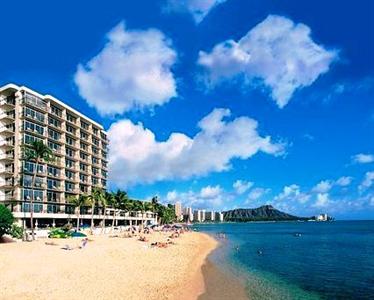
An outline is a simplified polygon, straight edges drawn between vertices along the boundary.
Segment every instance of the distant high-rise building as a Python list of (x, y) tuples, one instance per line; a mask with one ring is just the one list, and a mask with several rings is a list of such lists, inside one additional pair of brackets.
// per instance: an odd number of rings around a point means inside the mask
[(191, 207), (185, 207), (184, 209), (183, 207), (183, 212), (184, 218), (186, 221), (191, 222), (194, 220), (193, 211)]
[(206, 219), (206, 221), (210, 221), (214, 222), (216, 220), (215, 216), (215, 212), (213, 211), (208, 211), (205, 213)]
[(177, 218), (177, 220), (181, 220), (183, 219), (182, 208), (181, 201), (180, 203), (179, 201), (175, 203), (175, 214)]

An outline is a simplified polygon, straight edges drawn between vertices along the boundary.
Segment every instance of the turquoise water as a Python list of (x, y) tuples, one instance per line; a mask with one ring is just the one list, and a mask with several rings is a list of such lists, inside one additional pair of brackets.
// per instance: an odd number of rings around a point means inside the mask
[[(244, 280), (249, 293), (252, 299), (374, 299), (374, 221), (338, 221), (334, 222), (303, 222), (207, 224), (195, 225), (198, 230), (214, 235), (220, 232), (226, 233), (226, 239), (222, 240), (222, 247), (212, 255), (212, 260), (226, 270), (234, 272)], [(301, 232), (301, 236), (294, 235)]]

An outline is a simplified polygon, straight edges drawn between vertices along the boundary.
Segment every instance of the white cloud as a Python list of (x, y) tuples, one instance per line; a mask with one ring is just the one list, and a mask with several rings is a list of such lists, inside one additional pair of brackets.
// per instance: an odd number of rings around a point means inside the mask
[(270, 191), (270, 189), (266, 189), (258, 187), (259, 188), (255, 188), (250, 191), (247, 197), (246, 204), (250, 204), (251, 201), (257, 200), (262, 197), (262, 196)]
[(320, 193), (318, 194), (317, 195), (317, 199), (313, 206), (318, 208), (327, 207), (329, 203), (329, 197), (328, 193)]
[(343, 176), (341, 177), (337, 180), (336, 180), (335, 184), (339, 186), (347, 186), (351, 184), (353, 178), (348, 176)]
[(164, 9), (168, 12), (186, 12), (190, 13), (193, 17), (196, 23), (200, 23), (208, 14), (212, 9), (218, 5), (227, 1), (228, 0), (167, 0), (167, 3)]
[(112, 182), (119, 186), (126, 186), (141, 183), (150, 183), (158, 181), (179, 178), (187, 179), (193, 176), (201, 176), (213, 172), (219, 172), (231, 169), (230, 161), (235, 158), (242, 159), (247, 159), (259, 152), (275, 155), (281, 155), (284, 150), (284, 145), (272, 142), (270, 136), (261, 137), (257, 130), (258, 122), (248, 117), (239, 117), (232, 120), (226, 120), (231, 114), (229, 109), (215, 109), (198, 123), (200, 130), (193, 138), (181, 133), (172, 133), (166, 141), (157, 141), (155, 135), (151, 130), (144, 128), (141, 123), (135, 124), (126, 119), (113, 123), (108, 131), (108, 136), (111, 142), (109, 152), (109, 175)]
[(221, 209), (225, 202), (232, 200), (232, 197), (227, 193), (219, 186), (211, 186), (209, 185), (202, 188), (197, 192), (190, 190), (186, 192), (178, 192), (174, 190), (167, 193), (166, 197), (167, 203), (174, 203), (176, 200), (181, 201), (183, 207), (191, 207), (195, 209), (210, 209), (217, 210)]
[(330, 182), (329, 180), (325, 180), (320, 182), (312, 189), (313, 192), (318, 193), (325, 193), (331, 190), (332, 186), (331, 180)]
[(223, 191), (221, 187), (219, 185), (213, 186), (208, 185), (208, 186), (205, 187), (201, 189), (200, 193), (200, 197), (203, 198), (214, 198), (221, 194)]
[(374, 162), (374, 155), (369, 154), (365, 154), (361, 153), (352, 157), (353, 162), (363, 164), (367, 163), (371, 163)]
[(296, 201), (300, 203), (304, 203), (308, 201), (310, 199), (310, 195), (305, 193), (301, 192), (300, 187), (299, 185), (293, 184), (288, 186), (284, 186), (283, 190), (281, 193), (274, 197), (275, 202), (276, 201), (283, 201), (285, 200)]
[(75, 75), (75, 82), (78, 87), (80, 95), (87, 101), (89, 105), (96, 108), (101, 115), (120, 114), (135, 108), (139, 109), (164, 104), (177, 95), (175, 79), (171, 69), (176, 60), (176, 52), (172, 49), (170, 40), (165, 37), (163, 33), (156, 29), (140, 30), (129, 30), (125, 28), (125, 23), (121, 22), (108, 33), (107, 38), (108, 42), (99, 54), (91, 59), (87, 64), (80, 64)]
[(233, 187), (235, 191), (238, 195), (244, 194), (247, 191), (252, 187), (254, 183), (249, 181), (237, 180), (233, 183)]
[(327, 50), (322, 46), (315, 43), (311, 38), (311, 29), (302, 23), (296, 24), (291, 20), (281, 16), (269, 15), (266, 19), (257, 25), (238, 41), (228, 40), (216, 45), (210, 53), (200, 51), (198, 63), (208, 71), (210, 83), (215, 84), (223, 79), (229, 79), (240, 75), (244, 77), (244, 86), (255, 83), (258, 78), (263, 84), (271, 90), (271, 95), (281, 109), (286, 105), (296, 90), (310, 85), (321, 75), (328, 71), (332, 62), (338, 58), (337, 50)]
[(364, 190), (371, 187), (374, 183), (374, 171), (370, 172), (366, 172), (365, 177), (364, 179), (359, 187), (360, 190)]

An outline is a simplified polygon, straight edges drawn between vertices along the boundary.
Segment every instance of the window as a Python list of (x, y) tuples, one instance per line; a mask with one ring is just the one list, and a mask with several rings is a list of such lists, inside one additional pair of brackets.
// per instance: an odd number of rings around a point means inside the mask
[(58, 202), (58, 194), (55, 192), (48, 191), (47, 194), (47, 201), (52, 202)]
[(74, 191), (75, 189), (75, 184), (71, 182), (67, 182), (66, 180), (65, 185), (65, 190), (68, 191)]
[(94, 185), (98, 185), (99, 183), (99, 179), (95, 177), (92, 177), (92, 184)]
[(25, 107), (23, 111), (23, 115), (27, 117), (29, 117), (40, 122), (44, 123), (45, 118), (43, 114), (32, 109), (28, 107)]
[(43, 142), (44, 141), (40, 138), (26, 134), (24, 136), (24, 143), (27, 144), (31, 144), (35, 141), (39, 141)]
[(23, 124), (24, 130), (31, 131), (37, 133), (41, 135), (44, 135), (44, 127), (30, 122), (28, 121), (24, 121)]
[[(31, 175), (24, 175), (23, 178), (23, 186), (26, 187), (32, 187), (32, 182), (33, 176)], [(39, 188), (41, 188), (43, 184), (43, 178), (41, 177), (36, 176), (35, 179), (35, 183), (34, 187)]]
[(75, 156), (75, 151), (73, 149), (66, 147), (65, 150), (67, 156), (74, 158)]
[(81, 139), (88, 140), (88, 134), (84, 132), (81, 131), (80, 134)]
[(41, 99), (40, 98), (35, 96), (28, 93), (25, 93), (24, 96), (24, 102), (33, 106), (38, 107), (41, 109), (46, 109), (47, 107), (47, 106), (46, 102)]
[(81, 142), (80, 145), (81, 149), (86, 150), (84, 151), (88, 151), (89, 145)]
[(88, 191), (88, 186), (81, 184), (78, 186), (80, 187), (80, 191), (84, 193), (87, 193)]
[(60, 141), (61, 135), (60, 133), (49, 128), (48, 131), (49, 137), (53, 139), (58, 141), (59, 139)]
[(94, 167), (92, 167), (92, 174), (95, 175), (99, 175), (99, 169)]
[(88, 155), (85, 153), (81, 151), (80, 152), (80, 158), (85, 161), (88, 161)]
[(65, 161), (65, 167), (68, 168), (74, 168), (75, 162), (72, 160), (66, 158)]
[(75, 117), (69, 113), (67, 113), (66, 117), (67, 121), (68, 121), (75, 124), (76, 122), (76, 117)]
[(84, 164), (85, 163), (80, 163), (80, 170), (84, 172), (88, 172), (88, 165)]
[[(27, 161), (24, 162), (24, 166), (23, 168), (25, 172), (34, 173), (34, 172), (36, 165), (35, 163)], [(38, 165), (38, 173), (44, 173), (44, 166), (42, 165)]]
[(92, 163), (95, 164), (99, 164), (99, 159), (95, 157), (92, 157)]
[(73, 127), (69, 125), (66, 125), (66, 131), (74, 135), (76, 134), (76, 129)]
[(76, 140), (68, 136), (66, 136), (66, 143), (71, 146), (75, 146)]
[(50, 117), (49, 116), (48, 121), (49, 125), (51, 125), (58, 128), (61, 128), (61, 121), (57, 120), (57, 119)]
[(104, 187), (106, 186), (107, 181), (104, 179), (102, 179), (101, 182)]
[(96, 135), (97, 137), (98, 133), (98, 129), (94, 127), (93, 126), (93, 131), (94, 135)]
[(60, 152), (61, 148), (62, 147), (58, 144), (54, 143), (50, 141), (48, 141), (48, 147), (52, 149), (52, 151), (56, 152)]
[(50, 189), (59, 189), (61, 185), (60, 181), (53, 179), (47, 179), (47, 188)]
[(90, 129), (89, 128), (89, 124), (83, 121), (81, 121), (81, 127), (86, 130)]
[(103, 177), (107, 178), (105, 177), (107, 177), (107, 172), (103, 170), (101, 172)]
[(68, 170), (65, 170), (65, 175), (67, 179), (74, 180), (75, 176), (75, 173)]
[(51, 105), (51, 113), (59, 117), (62, 117), (62, 109), (59, 108), (53, 105)]
[(97, 146), (99, 146), (99, 140), (93, 137), (92, 138), (93, 145), (94, 144)]
[(80, 180), (81, 182), (86, 183), (88, 182), (88, 176), (87, 176), (83, 174), (79, 174)]
[(47, 171), (49, 176), (59, 177), (61, 173), (61, 170), (57, 168), (50, 166), (48, 166)]
[(100, 153), (99, 149), (97, 147), (93, 146), (92, 147), (92, 151), (94, 154), (99, 155)]
[[(43, 204), (37, 202), (42, 202), (44, 197), (43, 196), (43, 191), (39, 190), (34, 190), (34, 194), (33, 192), (34, 198), (34, 207), (33, 211), (37, 213), (42, 212), (43, 208)], [(30, 189), (22, 189), (21, 193), (22, 195), (23, 200), (28, 201), (30, 201), (32, 193), (32, 190)], [(28, 203), (23, 203), (21, 208), (22, 212), (30, 212), (30, 204)]]

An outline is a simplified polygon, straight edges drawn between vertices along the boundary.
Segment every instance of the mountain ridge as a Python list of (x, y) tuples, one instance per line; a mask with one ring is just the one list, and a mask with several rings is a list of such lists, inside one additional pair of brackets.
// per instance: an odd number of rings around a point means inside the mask
[(224, 221), (229, 222), (240, 222), (261, 221), (287, 221), (308, 220), (312, 218), (295, 216), (281, 211), (275, 208), (271, 205), (264, 205), (257, 208), (241, 208), (225, 211), (223, 213)]

